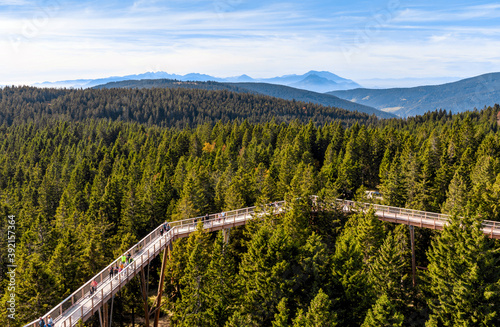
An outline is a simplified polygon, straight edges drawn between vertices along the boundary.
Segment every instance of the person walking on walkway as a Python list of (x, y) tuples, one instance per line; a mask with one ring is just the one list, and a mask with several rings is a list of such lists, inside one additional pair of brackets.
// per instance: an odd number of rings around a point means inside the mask
[(48, 319), (47, 322), (47, 327), (54, 327), (53, 319), (52, 319), (50, 315), (48, 315), (47, 318)]
[(121, 258), (123, 266), (124, 265), (125, 266), (127, 259), (126, 255), (124, 253)]
[(98, 284), (94, 279), (91, 283), (90, 293), (91, 295), (97, 290), (97, 286)]
[(109, 275), (111, 280), (113, 278), (114, 270), (113, 266), (110, 266), (109, 271)]
[(127, 264), (130, 264), (131, 262), (131, 256), (130, 251), (127, 255)]
[(45, 327), (45, 323), (42, 317), (40, 317), (39, 320), (39, 326), (41, 327)]

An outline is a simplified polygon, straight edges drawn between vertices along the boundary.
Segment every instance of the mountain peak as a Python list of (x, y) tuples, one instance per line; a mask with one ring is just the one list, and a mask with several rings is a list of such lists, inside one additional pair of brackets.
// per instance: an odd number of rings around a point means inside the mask
[(141, 74), (122, 76), (115, 76), (104, 78), (84, 80), (75, 80), (38, 83), (34, 86), (51, 87), (81, 87), (85, 88), (108, 83), (127, 80), (156, 79), (174, 79), (182, 81), (193, 81), (202, 82), (206, 81), (229, 82), (262, 82), (281, 85), (291, 86), (301, 88), (300, 83), (308, 86), (305, 89), (316, 92), (324, 92), (336, 90), (341, 90), (357, 88), (361, 86), (351, 80), (346, 79), (327, 71), (318, 71), (312, 70), (302, 75), (284, 75), (279, 77), (255, 79), (245, 74), (238, 76), (224, 78), (220, 78), (205, 74), (195, 73), (190, 73), (185, 75), (171, 74), (162, 71), (150, 72), (146, 72)]

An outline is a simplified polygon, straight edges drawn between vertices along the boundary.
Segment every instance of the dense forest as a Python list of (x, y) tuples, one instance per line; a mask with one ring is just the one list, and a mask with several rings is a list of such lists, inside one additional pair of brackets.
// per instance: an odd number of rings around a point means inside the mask
[(249, 83), (225, 83), (210, 81), (206, 82), (194, 81), (183, 81), (164, 79), (144, 79), (140, 80), (129, 80), (113, 82), (93, 87), (99, 89), (116, 89), (120, 88), (131, 89), (142, 89), (161, 88), (176, 89), (180, 88), (189, 89), (216, 90), (223, 90), (241, 93), (248, 93), (267, 96), (287, 100), (292, 100), (332, 107), (342, 108), (351, 111), (356, 111), (370, 115), (374, 115), (380, 118), (396, 118), (396, 115), (373, 108), (368, 106), (342, 99), (331, 94), (319, 93), (291, 87), (283, 85), (264, 83), (257, 83), (253, 82)]
[(363, 113), (309, 103), (284, 100), (267, 96), (244, 93), (238, 93), (225, 90), (181, 89), (158, 88), (150, 89), (105, 89), (101, 90), (87, 89), (70, 90), (62, 89), (43, 89), (31, 87), (5, 87), (0, 92), (0, 125), (8, 125), (39, 121), (55, 118), (68, 121), (82, 121), (88, 119), (107, 119), (112, 121), (135, 122), (151, 126), (184, 128), (197, 126), (205, 123), (228, 122), (237, 119), (251, 123), (262, 123), (274, 119), (279, 123), (283, 122), (288, 123), (296, 119), (304, 123), (312, 119), (317, 125), (339, 120), (346, 124), (377, 122), (375, 117)]
[[(339, 117), (327, 116), (328, 108), (307, 106), (308, 115), (279, 118), (280, 108), (301, 108), (303, 104), (260, 97), (238, 96), (225, 91), (149, 90), (46, 90), (31, 88), (6, 88), (2, 90), (0, 140), (0, 236), (0, 322), (17, 327), (44, 314), (164, 220), (176, 220), (286, 199), (289, 211), (281, 215), (265, 217), (246, 226), (232, 229), (230, 242), (225, 245), (220, 234), (204, 232), (201, 228), (187, 239), (176, 241), (165, 281), (165, 297), (161, 315), (174, 326), (490, 326), (500, 325), (500, 261), (498, 242), (484, 237), (479, 228), (480, 219), (500, 220), (500, 164), (499, 105), (455, 116), (441, 110), (409, 119), (378, 120), (364, 115)], [(384, 204), (452, 214), (449, 226), (443, 232), (415, 228), (418, 269), (416, 286), (412, 285), (408, 227), (379, 221), (373, 213), (348, 214), (332, 205), (311, 210), (310, 195), (317, 195), (326, 204), (339, 197), (366, 201), (365, 189), (381, 189)], [(7, 215), (16, 216), (17, 320), (7, 319)], [(113, 324), (130, 324), (133, 310), (138, 317), (143, 311), (138, 279), (134, 279), (121, 293), (114, 305)], [(186, 120), (179, 124), (168, 121), (169, 111), (155, 111), (155, 105), (163, 96), (187, 107), (196, 101), (209, 101), (199, 107), (219, 109), (205, 122), (199, 109), (182, 111)], [(126, 102), (134, 106), (126, 120), (112, 108), (125, 112), (125, 104), (112, 106), (118, 94), (127, 94)], [(153, 265), (152, 283), (158, 282), (159, 257)], [(232, 108), (253, 114), (248, 117), (230, 115)], [(263, 111), (266, 101), (272, 112)], [(86, 322), (98, 326), (97, 318)], [(228, 106), (217, 105), (223, 98)]]

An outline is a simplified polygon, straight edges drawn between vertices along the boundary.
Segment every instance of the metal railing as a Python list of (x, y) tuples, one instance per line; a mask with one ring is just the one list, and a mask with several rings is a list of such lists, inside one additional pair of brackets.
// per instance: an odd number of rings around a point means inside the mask
[[(208, 220), (204, 216), (169, 222), (171, 229), (161, 236), (161, 231), (163, 224), (157, 227), (150, 233), (124, 253), (114, 260), (91, 279), (43, 316), (45, 322), (48, 315), (52, 317), (55, 326), (71, 327), (90, 313), (94, 313), (100, 306), (102, 301), (113, 295), (120, 289), (167, 246), (175, 239), (187, 236), (196, 230), (198, 222), (203, 221), (203, 229), (220, 229), (245, 224), (249, 220), (253, 219), (257, 206), (240, 209), (208, 215)], [(110, 267), (120, 266), (122, 256), (127, 256), (129, 252), (133, 261), (117, 274), (110, 278)], [(284, 201), (279, 201), (270, 206), (264, 207), (263, 214), (270, 213), (276, 214), (283, 211)], [(91, 283), (95, 280), (98, 284), (97, 291), (90, 296)], [(38, 319), (25, 325), (25, 327), (38, 327)]]

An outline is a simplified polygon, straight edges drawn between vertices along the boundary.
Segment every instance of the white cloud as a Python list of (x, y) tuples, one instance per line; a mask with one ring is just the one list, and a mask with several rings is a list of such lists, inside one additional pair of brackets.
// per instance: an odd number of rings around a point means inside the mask
[(23, 0), (0, 0), (0, 6), (20, 6), (27, 5), (31, 3), (31, 1)]
[[(401, 14), (397, 13), (374, 30), (366, 29), (370, 19), (351, 12), (334, 13), (335, 20), (297, 10), (292, 6), (269, 5), (252, 10), (240, 8), (220, 15), (214, 8), (205, 6), (191, 11), (173, 10), (156, 1), (137, 0), (133, 5), (118, 11), (107, 11), (89, 7), (84, 10), (63, 7), (45, 20), (41, 20), (0, 13), (0, 58), (1, 84), (123, 75), (162, 70), (172, 73), (200, 72), (218, 76), (238, 75), (245, 73), (255, 77), (267, 77), (311, 70), (329, 70), (349, 78), (359, 78), (423, 76), (472, 76), (487, 71), (500, 71), (500, 62), (498, 55), (500, 26), (453, 25), (439, 26), (439, 19), (454, 20), (467, 14), (467, 8), (451, 12), (430, 12), (412, 9)], [(484, 15), (488, 12), (500, 13), (500, 5), (473, 6), (474, 15)], [(424, 20), (437, 23), (419, 25)], [(229, 1), (239, 5), (235, 0)]]
[(459, 9), (443, 10), (427, 10), (407, 8), (403, 10), (395, 17), (394, 22), (411, 22), (415, 23), (420, 22), (420, 23), (437, 22), (443, 23), (444, 22), (451, 22), (478, 19), (491, 19), (500, 17), (500, 4), (490, 4), (486, 5), (480, 5), (464, 7)]

